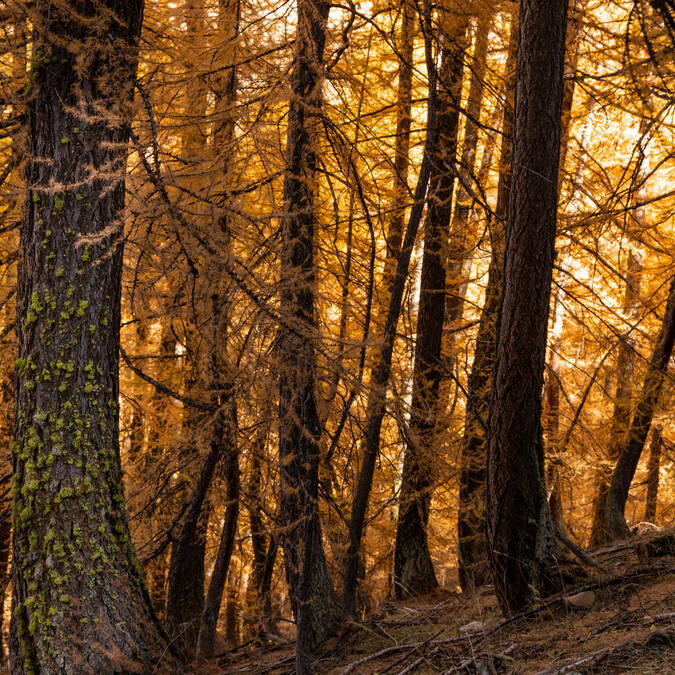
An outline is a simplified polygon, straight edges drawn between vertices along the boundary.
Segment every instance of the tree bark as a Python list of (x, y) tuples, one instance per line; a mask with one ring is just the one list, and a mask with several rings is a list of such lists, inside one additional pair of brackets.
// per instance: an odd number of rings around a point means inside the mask
[(496, 358), (489, 410), (489, 436), (487, 475), (487, 542), (494, 584), (500, 605), (506, 614), (517, 612), (533, 601), (536, 589), (545, 590), (555, 584), (552, 527), (546, 497), (541, 419), (541, 402), (556, 229), (556, 218), (567, 4), (567, 0), (521, 0), (515, 103), (513, 165), (505, 248), (504, 282), (497, 334)]
[(315, 393), (317, 332), (314, 313), (314, 233), (316, 225), (313, 202), (316, 165), (315, 138), (319, 130), (320, 94), (326, 25), (330, 5), (323, 0), (297, 0), (298, 23), (287, 134), (287, 166), (284, 183), (284, 205), (280, 278), (282, 323), (279, 328), (277, 343), (279, 370), (279, 436), (281, 521), (284, 531), (284, 563), (297, 629), (297, 673), (310, 673), (312, 651), (333, 632), (341, 613), (325, 559), (318, 508), (318, 474), (320, 426)]
[(656, 408), (675, 340), (675, 277), (670, 286), (667, 304), (660, 332), (648, 368), (640, 398), (633, 417), (627, 440), (622, 450), (613, 473), (608, 493), (605, 517), (605, 537), (608, 542), (628, 535), (629, 531), (625, 520), (625, 506), (630, 488)]
[(504, 95), (506, 101), (503, 109), (499, 180), (495, 222), (491, 225), (491, 254), (485, 298), (481, 313), (472, 367), (468, 380), (468, 394), (466, 407), (465, 428), (461, 446), (460, 485), (458, 524), (459, 562), (460, 584), (465, 591), (482, 585), (490, 579), (485, 540), (485, 494), (487, 451), (487, 416), (495, 354), (497, 314), (499, 307), (504, 251), (504, 223), (507, 217), (508, 197), (510, 191), (513, 129), (513, 93), (515, 89), (516, 63), (518, 42), (517, 11), (513, 11), (507, 55)]
[(408, 432), (409, 441), (405, 448), (394, 556), (394, 595), (399, 598), (426, 593), (438, 587), (427, 543), (427, 529), (434, 468), (433, 440), (439, 403), (438, 396), (441, 373), (441, 348), (445, 309), (446, 262), (453, 191), (455, 181), (457, 140), (467, 17), (458, 17), (452, 34), (442, 50), (439, 86), (436, 144), (432, 152), (432, 165), (423, 253), (414, 366), (411, 417)]
[(154, 615), (130, 538), (125, 507), (118, 438), (118, 360), (123, 239), (124, 181), (130, 111), (143, 9), (141, 0), (100, 2), (107, 12), (94, 11), (90, 2), (58, 3), (45, 0), (35, 3), (33, 18), (33, 92), (28, 108), (27, 216), (22, 224), (17, 316), (19, 340), (16, 435), (14, 447), (12, 673), (176, 672), (177, 665)]

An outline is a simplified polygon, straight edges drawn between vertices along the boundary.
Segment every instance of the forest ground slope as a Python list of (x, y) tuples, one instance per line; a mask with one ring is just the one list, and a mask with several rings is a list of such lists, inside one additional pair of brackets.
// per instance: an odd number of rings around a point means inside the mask
[[(604, 572), (593, 570), (584, 578), (568, 585), (564, 595), (546, 599), (523, 615), (504, 621), (491, 586), (471, 595), (445, 591), (411, 601), (385, 603), (379, 615), (346, 626), (340, 635), (327, 643), (314, 662), (314, 672), (335, 675), (363, 674), (448, 673), (536, 673), (540, 675), (558, 673), (675, 673), (675, 534), (669, 534), (629, 540), (595, 550), (592, 555), (606, 568)], [(211, 671), (219, 673), (294, 673), (293, 644), (284, 645), (251, 650), (243, 649), (223, 654)], [(578, 603), (592, 600), (591, 607), (574, 607), (569, 596), (585, 592)]]

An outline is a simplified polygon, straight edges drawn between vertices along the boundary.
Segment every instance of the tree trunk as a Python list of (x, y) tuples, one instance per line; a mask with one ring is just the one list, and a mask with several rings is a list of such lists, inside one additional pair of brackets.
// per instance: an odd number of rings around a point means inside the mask
[(559, 286), (555, 294), (553, 317), (553, 324), (547, 371), (543, 394), (543, 429), (546, 441), (546, 482), (548, 490), (548, 500), (551, 517), (554, 525), (564, 534), (566, 530), (563, 511), (560, 484), (559, 465), (560, 442), (559, 425), (560, 389), (559, 385), (560, 353), (562, 344), (563, 310), (562, 302), (563, 290)]
[(623, 310), (624, 315), (631, 325), (625, 335), (621, 336), (617, 358), (616, 371), (616, 386), (613, 412), (610, 429), (606, 466), (601, 466), (596, 475), (597, 492), (594, 504), (594, 514), (589, 545), (594, 548), (605, 542), (604, 524), (611, 471), (617, 462), (626, 439), (631, 419), (631, 410), (633, 390), (633, 377), (635, 341), (632, 325), (638, 320), (640, 312), (640, 289), (642, 270), (642, 260), (639, 254), (629, 249)]
[(470, 72), (470, 81), (464, 128), (464, 136), (460, 163), (458, 169), (461, 179), (458, 186), (456, 201), (450, 230), (451, 234), (447, 265), (447, 279), (445, 300), (446, 326), (452, 330), (450, 350), (447, 359), (449, 368), (452, 372), (456, 358), (455, 353), (455, 339), (458, 333), (454, 331), (461, 319), (467, 286), (467, 278), (471, 265), (470, 251), (472, 247), (471, 237), (474, 233), (470, 223), (474, 200), (467, 188), (474, 180), (480, 185), (480, 181), (474, 178), (476, 166), (476, 152), (484, 83), (487, 64), (488, 39), (492, 16), (488, 14), (477, 17), (474, 50)]
[[(543, 416), (546, 441), (546, 477), (550, 512), (553, 522), (560, 532), (565, 533), (567, 528), (564, 520), (560, 478), (561, 452), (559, 433), (559, 401), (560, 397), (559, 384), (560, 351), (562, 345), (563, 281), (559, 284), (555, 294), (553, 320), (553, 331), (543, 397), (544, 411)], [(559, 171), (558, 176), (558, 191), (561, 191), (569, 142), (571, 116), (576, 86), (575, 76), (579, 55), (582, 0), (570, 0), (567, 40), (567, 49), (568, 57), (565, 69), (565, 80), (562, 105)], [(581, 173), (579, 166), (577, 176)]]
[(225, 443), (230, 446), (223, 449), (226, 454), (225, 465), (225, 481), (227, 488), (227, 504), (218, 552), (205, 603), (200, 625), (197, 644), (197, 662), (214, 657), (216, 629), (224, 589), (234, 548), (238, 521), (240, 493), (239, 459), (236, 442), (237, 414), (234, 402), (230, 401), (221, 407), (218, 413), (218, 423), (214, 432), (214, 443)]
[(514, 124), (513, 169), (506, 236), (503, 292), (497, 332), (496, 358), (489, 410), (489, 437), (487, 476), (487, 542), (495, 590), (502, 610), (507, 614), (516, 612), (531, 603), (537, 590), (546, 590), (555, 584), (552, 527), (546, 496), (541, 418), (541, 401), (556, 230), (557, 189), (559, 163), (567, 0), (521, 0)]
[[(204, 585), (205, 579), (204, 565), (209, 508), (206, 498), (217, 465), (222, 457), (227, 456), (236, 463), (236, 413), (232, 382), (227, 382), (227, 318), (224, 322), (221, 317), (229, 312), (229, 304), (220, 284), (217, 288), (209, 281), (211, 295), (210, 334), (208, 366), (199, 373), (200, 387), (211, 390), (211, 402), (219, 407), (212, 423), (210, 449), (194, 489), (178, 541), (174, 544), (170, 561), (166, 613), (166, 623), (170, 636), (186, 657), (194, 654), (205, 609)], [(236, 96), (237, 80), (234, 64), (234, 50), (231, 46), (224, 60), (229, 67), (224, 77), (215, 78), (214, 92), (218, 124), (214, 129), (211, 149), (214, 155), (221, 154), (225, 157), (224, 184), (227, 189), (228, 160), (234, 137), (234, 117), (232, 111)], [(222, 35), (230, 46), (238, 34), (240, 9), (238, 0), (221, 0), (218, 20)], [(204, 26), (205, 7), (201, 1), (188, 0), (188, 33), (195, 39), (199, 39)], [(188, 90), (188, 105), (195, 108), (195, 117), (205, 117), (207, 99), (204, 83), (199, 83)], [(193, 156), (198, 162), (206, 146), (206, 133), (191, 133), (183, 139), (185, 157)], [(227, 219), (223, 216), (220, 223), (224, 236), (221, 254), (224, 260), (230, 256), (230, 241)], [(188, 419), (192, 427), (191, 440), (205, 421), (193, 411), (189, 411)], [(214, 623), (212, 636), (206, 631), (203, 651), (210, 655), (213, 651)], [(239, 490), (229, 466), (226, 472), (231, 491), (238, 495)], [(228, 508), (228, 518), (234, 518), (232, 533), (236, 531), (237, 512)], [(199, 372), (199, 365), (195, 362), (194, 371)]]
[(19, 341), (16, 436), (14, 447), (12, 673), (176, 672), (177, 665), (152, 611), (130, 536), (125, 508), (118, 439), (118, 358), (123, 244), (121, 223), (124, 207), (124, 176), (130, 109), (143, 9), (143, 2), (110, 0), (100, 3), (106, 9), (93, 15), (91, 3), (59, 3), (37, 1), (33, 21), (34, 92), (28, 107), (28, 196), (25, 220), (22, 225), (17, 317)]
[(650, 450), (648, 466), (647, 487), (647, 493), (644, 520), (648, 522), (654, 522), (657, 509), (661, 449), (662, 441), (661, 426), (655, 425), (652, 428), (649, 448)]
[(387, 255), (383, 277), (386, 295), (379, 305), (381, 314), (386, 312), (397, 262), (400, 253), (403, 234), (406, 207), (410, 200), (408, 180), (409, 168), (409, 155), (411, 120), (411, 105), (413, 62), (413, 53), (416, 18), (416, 9), (412, 0), (402, 0), (402, 24), (400, 40), (400, 58), (397, 97), (397, 116), (396, 139), (394, 153), (394, 169), (391, 210), (391, 214), (387, 236)]
[(625, 507), (631, 482), (635, 473), (658, 401), (675, 340), (675, 277), (670, 286), (667, 304), (660, 332), (648, 368), (640, 398), (632, 421), (627, 440), (622, 450), (613, 473), (607, 497), (605, 520), (605, 535), (607, 542), (629, 535), (625, 519)]
[(318, 118), (320, 104), (321, 68), (325, 43), (325, 31), (330, 5), (322, 0), (297, 0), (298, 22), (287, 137), (287, 166), (284, 183), (284, 205), (280, 278), (282, 319), (277, 340), (279, 372), (279, 438), (281, 518), (284, 531), (284, 562), (297, 628), (297, 673), (309, 673), (312, 651), (333, 632), (341, 614), (325, 559), (318, 508), (318, 472), (320, 427), (315, 393), (316, 364), (315, 343), (317, 339), (314, 310), (314, 231), (316, 226), (313, 203), (316, 163), (315, 139), (319, 129)]
[[(391, 372), (394, 342), (407, 278), (412, 250), (423, 211), (424, 201), (431, 169), (431, 150), (435, 146), (436, 132), (436, 96), (435, 69), (431, 56), (429, 37), (425, 29), (425, 41), (429, 79), (429, 97), (426, 142), (412, 206), (395, 272), (384, 329), (376, 364), (371, 377), (371, 388), (366, 407), (366, 426), (363, 443), (364, 451), (349, 521), (349, 545), (345, 561), (342, 596), (344, 610), (351, 615), (355, 613), (356, 596), (361, 558), (361, 542), (379, 447), (381, 429), (386, 409), (386, 394)], [(425, 20), (428, 28), (431, 20), (428, 16)]]
[(449, 42), (442, 50), (438, 107), (436, 145), (433, 150), (421, 275), (410, 425), (408, 431), (409, 441), (405, 449), (394, 555), (394, 595), (399, 598), (426, 593), (438, 587), (427, 543), (427, 529), (435, 455), (433, 447), (438, 407), (438, 395), (440, 379), (441, 347), (445, 308), (445, 272), (453, 191), (456, 171), (457, 136), (467, 18), (461, 17)]
[(504, 224), (507, 214), (511, 177), (513, 122), (513, 105), (512, 94), (515, 90), (516, 61), (518, 44), (517, 15), (515, 10), (512, 16), (506, 66), (505, 102), (503, 113), (496, 220), (491, 227), (491, 254), (485, 298), (481, 314), (471, 372), (469, 376), (464, 435), (461, 446), (460, 487), (458, 523), (459, 563), (460, 585), (466, 590), (483, 585), (490, 578), (485, 539), (485, 494), (487, 451), (487, 415), (495, 353), (497, 315), (499, 307), (504, 251)]

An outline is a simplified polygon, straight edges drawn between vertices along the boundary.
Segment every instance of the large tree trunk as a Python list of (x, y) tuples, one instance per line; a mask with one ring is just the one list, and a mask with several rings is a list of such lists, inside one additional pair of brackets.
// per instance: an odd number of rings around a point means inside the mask
[(315, 382), (317, 330), (314, 313), (314, 232), (316, 223), (313, 204), (316, 163), (315, 139), (318, 132), (318, 116), (320, 104), (321, 66), (325, 43), (325, 31), (330, 5), (322, 0), (297, 0), (298, 22), (287, 138), (287, 166), (284, 184), (284, 206), (280, 278), (282, 323), (279, 328), (277, 347), (279, 370), (279, 438), (281, 519), (284, 530), (284, 562), (297, 628), (297, 672), (310, 672), (310, 655), (317, 645), (331, 635), (341, 614), (325, 559), (318, 508), (318, 472), (320, 427), (316, 401)]
[(17, 319), (19, 338), (16, 437), (14, 448), (14, 491), (12, 673), (66, 673), (176, 671), (177, 665), (152, 612), (130, 536), (125, 508), (118, 440), (118, 364), (125, 168), (128, 125), (144, 2), (107, 0), (94, 16), (91, 2), (59, 3), (42, 0), (35, 3), (33, 19), (34, 91), (28, 110), (28, 201), (22, 226)]
[(496, 357), (489, 411), (489, 437), (487, 483), (487, 530), (488, 550), (496, 593), (503, 611), (508, 614), (518, 611), (534, 599), (535, 589), (545, 590), (555, 582), (552, 529), (546, 496), (541, 418), (541, 402), (556, 229), (557, 191), (566, 25), (567, 21), (567, 0), (521, 0), (514, 124), (513, 168), (505, 247), (504, 281), (497, 337)]
[(439, 403), (438, 394), (441, 375), (441, 348), (445, 309), (445, 273), (453, 190), (455, 181), (457, 140), (467, 17), (457, 17), (452, 34), (442, 51), (439, 86), (436, 146), (432, 150), (432, 165), (423, 253), (414, 366), (412, 403), (407, 445), (405, 450), (394, 556), (394, 595), (399, 598), (431, 592), (437, 585), (427, 541), (427, 528), (434, 469), (434, 434)]
[(460, 585), (466, 590), (482, 585), (490, 578), (485, 541), (485, 494), (487, 451), (487, 416), (495, 354), (497, 316), (501, 290), (504, 253), (504, 225), (507, 215), (511, 178), (513, 123), (513, 93), (515, 89), (517, 46), (517, 11), (513, 11), (507, 57), (504, 94), (506, 101), (503, 111), (496, 221), (491, 224), (491, 254), (485, 298), (481, 313), (472, 367), (469, 377), (464, 432), (461, 447), (460, 486), (458, 521), (459, 569)]
[(625, 507), (631, 482), (635, 473), (658, 401), (675, 340), (675, 277), (670, 286), (667, 304), (660, 332), (651, 358), (641, 394), (631, 425), (627, 440), (622, 450), (613, 473), (607, 497), (605, 520), (605, 538), (610, 541), (630, 534), (625, 519)]

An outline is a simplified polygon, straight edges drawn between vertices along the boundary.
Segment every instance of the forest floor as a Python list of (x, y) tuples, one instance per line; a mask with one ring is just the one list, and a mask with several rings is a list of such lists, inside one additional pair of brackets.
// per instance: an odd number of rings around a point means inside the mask
[[(603, 572), (592, 569), (584, 579), (566, 589), (564, 595), (547, 599), (524, 614), (504, 621), (491, 586), (473, 594), (442, 591), (413, 601), (387, 602), (379, 615), (346, 626), (340, 635), (327, 643), (316, 657), (313, 670), (318, 674), (345, 675), (428, 673), (536, 673), (540, 675), (559, 673), (675, 673), (675, 533), (666, 536), (628, 540), (591, 552), (605, 568)], [(294, 674), (293, 644), (266, 648), (237, 650), (224, 654), (209, 672), (228, 673)], [(585, 593), (576, 600), (569, 596)]]

